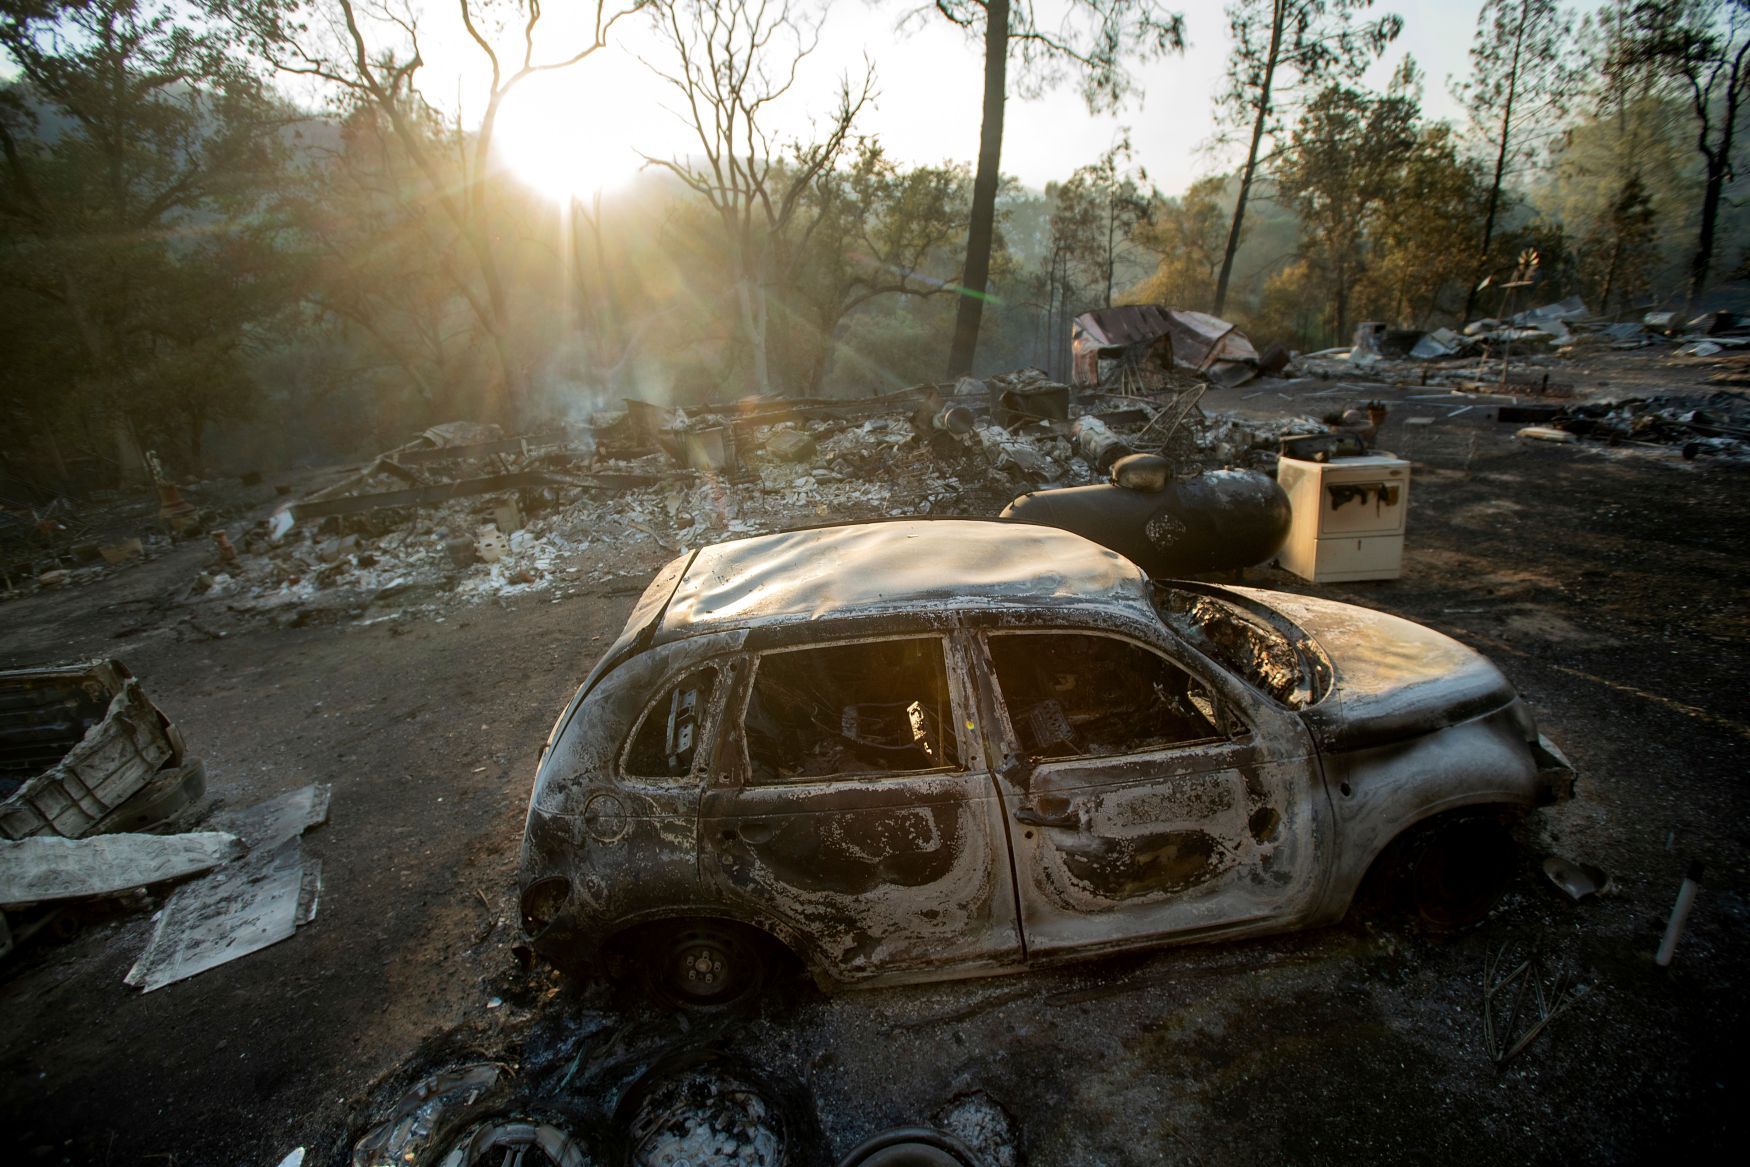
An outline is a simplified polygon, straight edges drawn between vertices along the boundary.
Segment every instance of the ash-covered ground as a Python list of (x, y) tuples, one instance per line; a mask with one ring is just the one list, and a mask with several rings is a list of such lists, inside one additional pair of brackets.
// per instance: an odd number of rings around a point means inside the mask
[[(920, 1123), (957, 1131), (995, 1162), (1062, 1164), (1620, 1161), (1724, 1153), (1743, 1142), (1747, 852), (1743, 754), (1750, 742), (1745, 469), (1733, 459), (1637, 438), (1556, 444), (1518, 437), (1485, 400), (1443, 399), (1414, 377), (1366, 381), (1338, 375), (1211, 390), (1204, 406), (1267, 423), (1381, 399), (1390, 409), (1377, 444), (1414, 462), (1405, 571), (1398, 581), (1314, 587), (1273, 569), (1249, 570), (1245, 582), (1335, 597), (1412, 617), (1484, 650), (1512, 677), (1579, 772), (1575, 800), (1537, 815), (1521, 877), (1485, 925), (1445, 942), (1364, 918), (1300, 936), (1177, 949), (983, 981), (822, 996), (802, 981), (777, 985), (750, 1016), (687, 1017), (598, 984), (576, 985), (515, 960), (514, 865), (536, 754), (555, 716), (701, 502), (656, 490), (635, 517), (621, 514), (594, 550), (552, 545), (537, 586), (450, 587), (327, 606), (318, 618), (275, 619), (190, 584), (212, 568), (213, 546), (200, 539), (0, 605), (0, 664), (16, 665), (112, 654), (126, 661), (207, 765), (210, 794), (237, 807), (313, 782), (333, 783), (330, 823), (303, 841), (325, 864), (319, 916), (282, 944), (144, 996), (121, 983), (150, 932), (150, 904), (86, 908), (70, 938), (39, 934), (0, 965), (0, 1084), (8, 1162), (272, 1165), (300, 1145), (315, 1163), (338, 1164), (398, 1095), (436, 1069), (491, 1060), (513, 1069), (506, 1108), (563, 1125), (595, 1162), (614, 1162), (631, 1084), (663, 1059), (708, 1046), (761, 1074), (814, 1162), (831, 1162), (878, 1129)], [(1501, 953), (1538, 960), (1585, 993), (1504, 1069), (1487, 1056), (1482, 1011), (1484, 966)], [(1656, 350), (1598, 350), (1560, 366), (1578, 401), (1720, 391), (1706, 363)], [(867, 500), (854, 479), (798, 487), (806, 468), (760, 497), (780, 509), (805, 494), (808, 522), (889, 512), (896, 487)], [(948, 466), (926, 486), (931, 513), (993, 514), (1004, 500), (988, 479)], [(1706, 865), (1693, 916), (1669, 969), (1651, 960), (1685, 867)], [(1539, 871), (1547, 853), (1603, 867), (1612, 886), (1590, 901), (1568, 902)]]

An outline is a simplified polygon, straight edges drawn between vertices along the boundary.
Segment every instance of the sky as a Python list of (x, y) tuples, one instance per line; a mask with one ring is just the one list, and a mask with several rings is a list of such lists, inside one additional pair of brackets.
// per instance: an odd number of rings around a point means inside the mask
[[(876, 66), (875, 99), (856, 124), (858, 132), (878, 137), (891, 157), (911, 164), (974, 163), (978, 147), (982, 78), (981, 44), (930, 11), (897, 27), (926, 0), (830, 0), (830, 10), (790, 96), (772, 111), (776, 136), (805, 138), (829, 114), (842, 76), (862, 77), (867, 60)], [(1090, 115), (1071, 81), (1030, 100), (1011, 95), (1006, 111), (1001, 170), (1036, 190), (1096, 160), (1128, 131), (1135, 163), (1163, 193), (1176, 194), (1201, 175), (1232, 169), (1242, 156), (1238, 147), (1215, 148), (1215, 103), (1230, 45), (1222, 0), (1176, 0), (1185, 20), (1186, 51), (1137, 68), (1133, 96), (1117, 112)], [(677, 157), (697, 147), (685, 123), (673, 114), (675, 93), (647, 68), (665, 56), (645, 17), (633, 16), (612, 29), (609, 46), (573, 68), (534, 77), (519, 86), (502, 115), (500, 143), (513, 168), (557, 197), (621, 187), (645, 163), (641, 155)], [(1363, 79), (1382, 89), (1407, 53), (1414, 56), (1425, 78), (1424, 112), (1429, 118), (1463, 121), (1448, 80), (1464, 76), (1481, 0), (1376, 0), (1368, 16), (1395, 12), (1404, 18), (1403, 33)], [(361, 4), (409, 5), (418, 15), (422, 55), (421, 88), (430, 101), (472, 127), (484, 106), (484, 58), (464, 33), (454, 0), (360, 0)], [(537, 61), (572, 51), (595, 9), (594, 0), (546, 0)], [(1037, 0), (1045, 24), (1064, 0)], [(800, 9), (814, 9), (822, 0), (791, 0)], [(1594, 10), (1603, 0), (1577, 0), (1580, 10)], [(0, 60), (0, 75), (13, 72)]]
[[(1002, 171), (1037, 189), (1095, 160), (1128, 130), (1136, 162), (1165, 194), (1179, 193), (1198, 176), (1234, 166), (1237, 151), (1210, 148), (1216, 129), (1214, 101), (1231, 44), (1221, 2), (1182, 0), (1188, 48), (1136, 71), (1137, 91), (1120, 111), (1091, 116), (1071, 82), (1030, 101), (1011, 96), (1006, 113)], [(860, 131), (878, 136), (890, 155), (910, 163), (973, 162), (977, 154), (982, 80), (981, 44), (932, 14), (900, 31), (895, 27), (918, 0), (836, 0), (791, 99), (779, 112), (778, 129), (806, 136), (810, 120), (829, 112), (834, 88), (843, 74), (862, 75), (865, 53), (877, 66), (876, 101), (859, 122)], [(674, 98), (637, 58), (659, 59), (661, 51), (644, 30), (628, 21), (615, 29), (610, 48), (571, 70), (529, 83), (511, 109), (507, 138), (513, 161), (550, 187), (614, 185), (638, 166), (636, 148), (664, 157), (687, 151), (687, 130), (670, 112)], [(1404, 32), (1364, 79), (1382, 88), (1407, 52), (1414, 56), (1426, 79), (1424, 110), (1430, 117), (1463, 120), (1446, 79), (1465, 74), (1479, 3), (1383, 0), (1372, 11), (1402, 15)], [(449, 4), (431, 0), (425, 29), (429, 82), (447, 76), (468, 105), (471, 47), (448, 34)], [(550, 26), (557, 45), (563, 15)]]

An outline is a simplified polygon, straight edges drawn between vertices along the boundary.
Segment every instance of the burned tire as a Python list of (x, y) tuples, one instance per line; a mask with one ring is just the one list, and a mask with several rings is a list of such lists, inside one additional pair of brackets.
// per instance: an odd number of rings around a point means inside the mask
[(1407, 904), (1429, 930), (1439, 933), (1459, 931), (1482, 922), (1510, 884), (1516, 861), (1516, 847), (1507, 829), (1493, 817), (1473, 816), (1434, 822), (1418, 833), (1407, 857), (1404, 890)]
[(662, 926), (646, 939), (643, 950), (644, 975), (652, 994), (668, 1003), (690, 1009), (725, 1009), (753, 1001), (765, 982), (768, 961), (763, 937), (735, 924), (709, 920), (695, 920)]
[(1494, 814), (1473, 812), (1442, 817), (1419, 825), (1400, 836), (1380, 854), (1357, 893), (1353, 907), (1367, 915), (1408, 920), (1437, 935), (1459, 931), (1483, 921), (1510, 883), (1518, 860), (1515, 844), (1503, 818)]

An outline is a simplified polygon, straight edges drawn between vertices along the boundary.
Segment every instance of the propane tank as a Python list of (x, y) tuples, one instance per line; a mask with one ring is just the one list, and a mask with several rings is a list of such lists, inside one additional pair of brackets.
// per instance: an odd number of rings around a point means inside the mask
[(1262, 563), (1277, 553), (1289, 534), (1291, 515), (1288, 498), (1272, 478), (1252, 470), (1224, 469), (1168, 481), (1162, 490), (1150, 492), (1106, 484), (1024, 493), (1002, 511), (1002, 517), (1056, 527), (1082, 535), (1131, 559), (1152, 576), (1163, 578), (1232, 571)]

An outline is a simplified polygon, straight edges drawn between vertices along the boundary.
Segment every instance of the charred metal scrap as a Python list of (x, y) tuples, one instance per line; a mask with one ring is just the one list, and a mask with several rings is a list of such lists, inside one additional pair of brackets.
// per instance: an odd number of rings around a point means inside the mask
[(143, 694), (138, 682), (120, 661), (104, 660), (79, 664), (0, 671), (0, 803), (0, 837), (17, 840), (44, 834), (68, 838), (154, 826), (202, 797), (206, 785), (200, 760), (187, 758), (181, 734)]

